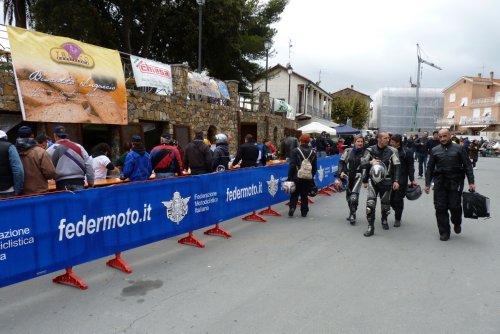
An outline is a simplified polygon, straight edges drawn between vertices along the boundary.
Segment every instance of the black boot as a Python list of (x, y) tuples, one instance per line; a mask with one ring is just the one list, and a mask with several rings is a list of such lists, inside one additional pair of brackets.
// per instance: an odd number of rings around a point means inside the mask
[(381, 224), (382, 224), (382, 228), (385, 230), (388, 230), (389, 228), (388, 221), (387, 223), (387, 218), (383, 218)]
[(295, 207), (290, 207), (289, 210), (288, 215), (289, 217), (293, 217), (295, 211)]
[(374, 224), (372, 223), (368, 225), (368, 229), (367, 230), (364, 234), (365, 237), (369, 237), (373, 235), (374, 235)]
[(351, 213), (349, 217), (349, 220), (351, 225), (355, 225), (356, 223), (356, 215), (355, 213)]

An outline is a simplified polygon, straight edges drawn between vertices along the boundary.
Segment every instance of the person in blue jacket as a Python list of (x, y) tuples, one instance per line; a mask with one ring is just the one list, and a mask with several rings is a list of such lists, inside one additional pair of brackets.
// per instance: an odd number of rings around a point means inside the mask
[(120, 179), (124, 180), (128, 178), (131, 181), (141, 181), (149, 179), (152, 172), (152, 166), (150, 156), (146, 151), (143, 145), (141, 137), (137, 135), (133, 135), (131, 140), (132, 144), (132, 150), (127, 154), (124, 165), (123, 170), (120, 176)]

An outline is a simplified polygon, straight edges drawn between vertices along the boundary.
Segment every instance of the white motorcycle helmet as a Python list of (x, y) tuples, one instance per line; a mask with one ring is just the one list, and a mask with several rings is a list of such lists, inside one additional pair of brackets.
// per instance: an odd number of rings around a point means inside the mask
[(282, 186), (281, 188), (283, 192), (287, 194), (291, 194), (295, 192), (296, 188), (296, 186), (294, 182), (292, 181), (284, 181), (283, 183), (282, 181)]
[(228, 141), (228, 139), (226, 135), (221, 133), (215, 136), (216, 141), (216, 145), (217, 144), (227, 143)]
[(379, 183), (385, 179), (387, 175), (387, 169), (384, 163), (380, 162), (378, 163), (373, 165), (370, 170), (370, 176), (371, 180), (375, 183)]

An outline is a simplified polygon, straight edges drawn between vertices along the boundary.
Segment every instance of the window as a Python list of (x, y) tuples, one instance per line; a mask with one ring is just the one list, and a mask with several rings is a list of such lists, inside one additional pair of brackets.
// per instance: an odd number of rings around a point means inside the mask
[(479, 118), (480, 116), (480, 108), (474, 108), (473, 111), (473, 118)]
[(451, 93), (449, 96), (449, 102), (455, 102), (456, 98), (456, 94), (455, 93)]
[(449, 111), (447, 118), (448, 119), (453, 119), (455, 116), (455, 111), (451, 110), (452, 111)]
[(500, 92), (496, 92), (495, 95), (495, 103), (500, 103)]
[(467, 118), (467, 116), (461, 116), (460, 119), (459, 124), (461, 125), (465, 124), (465, 122)]
[(489, 107), (487, 108), (485, 108), (483, 113), (483, 117), (490, 117), (491, 115), (491, 108)]
[(461, 102), (460, 106), (461, 105), (463, 107), (469, 106), (468, 105), (468, 98), (466, 97), (462, 97)]

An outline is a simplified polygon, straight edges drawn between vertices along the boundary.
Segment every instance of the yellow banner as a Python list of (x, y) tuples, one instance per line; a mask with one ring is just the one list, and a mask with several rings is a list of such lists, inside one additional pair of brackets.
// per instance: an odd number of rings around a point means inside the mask
[(54, 36), (10, 26), (7, 30), (11, 48), (11, 52), (20, 102), (24, 121), (76, 123), (127, 124), (127, 110), (126, 91), (123, 71), (119, 53), (115, 50), (108, 49), (80, 42), (69, 38)]

